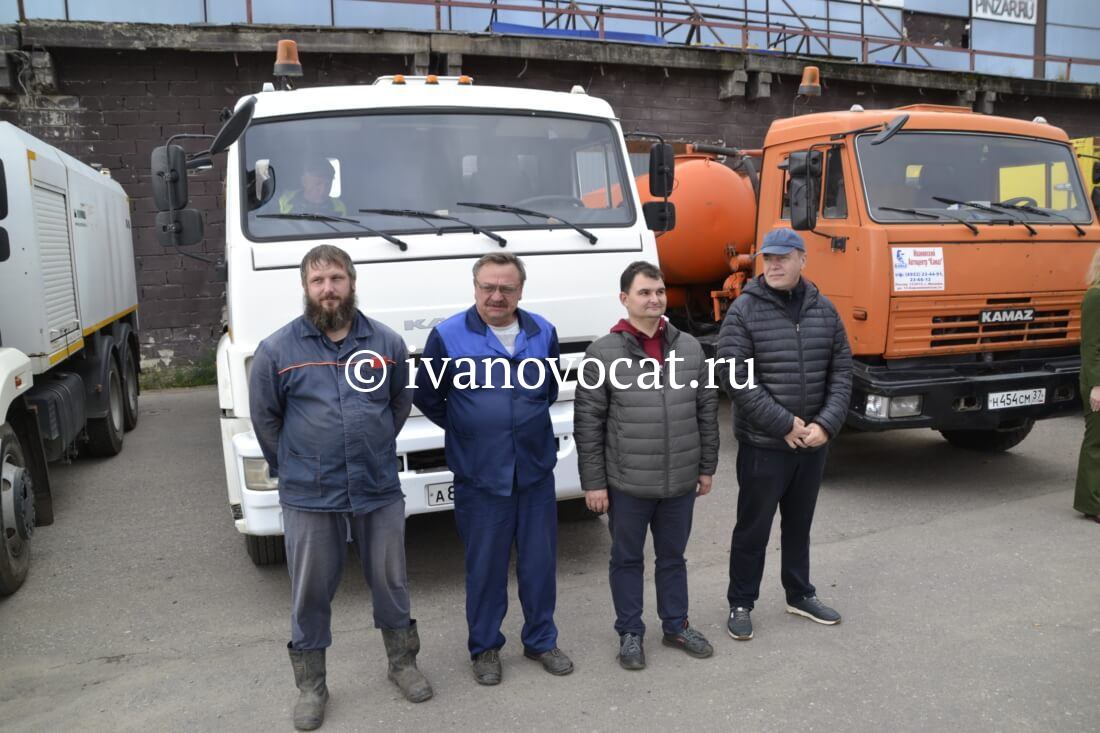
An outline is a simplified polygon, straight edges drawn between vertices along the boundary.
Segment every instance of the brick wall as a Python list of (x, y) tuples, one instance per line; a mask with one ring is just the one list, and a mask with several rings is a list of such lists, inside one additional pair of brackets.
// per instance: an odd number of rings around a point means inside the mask
[[(149, 185), (150, 150), (176, 133), (216, 133), (220, 111), (271, 79), (272, 54), (244, 52), (127, 51), (62, 48), (50, 49), (57, 75), (57, 90), (36, 93), (34, 86), (0, 97), (0, 116), (51, 142), (84, 161), (107, 166), (131, 197), (138, 279), (145, 366), (177, 366), (192, 363), (213, 351), (220, 334), (224, 287), (212, 265), (157, 245), (153, 231), (155, 213)], [(955, 91), (825, 80), (825, 96), (807, 101), (794, 99), (799, 79), (788, 75), (774, 75), (770, 98), (719, 100), (720, 72), (677, 68), (465, 56), (462, 68), (480, 83), (568, 90), (575, 83), (608, 100), (622, 118), (624, 130), (662, 133), (672, 139), (717, 142), (745, 148), (759, 148), (771, 119), (796, 113), (846, 108), (854, 103), (880, 108), (918, 102), (957, 104)], [(995, 113), (1029, 119), (1039, 113), (1074, 137), (1100, 133), (1100, 101), (1002, 95), (996, 101)], [(379, 75), (409, 69), (409, 58), (398, 55), (302, 54), (306, 75), (299, 86), (367, 82)], [(206, 241), (185, 251), (215, 260), (222, 250), (224, 234), (224, 157), (214, 170), (190, 181), (192, 205), (206, 212)]]

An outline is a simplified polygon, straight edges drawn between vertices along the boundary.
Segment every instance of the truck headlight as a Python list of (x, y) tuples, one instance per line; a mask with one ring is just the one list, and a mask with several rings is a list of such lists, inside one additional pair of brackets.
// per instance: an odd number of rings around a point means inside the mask
[(260, 491), (277, 490), (278, 486), (278, 481), (270, 476), (268, 465), (264, 459), (260, 458), (243, 458), (243, 463), (245, 484), (248, 489)]
[(895, 396), (890, 399), (888, 413), (890, 418), (896, 418), (917, 416), (921, 414), (922, 404), (922, 397), (919, 395), (908, 395), (906, 396)]
[(890, 399), (882, 395), (868, 394), (866, 398), (865, 409), (865, 416), (869, 418), (883, 419), (887, 418)]

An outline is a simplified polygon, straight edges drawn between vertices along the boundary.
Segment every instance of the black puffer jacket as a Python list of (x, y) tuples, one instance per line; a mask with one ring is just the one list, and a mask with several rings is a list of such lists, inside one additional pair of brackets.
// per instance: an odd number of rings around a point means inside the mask
[[(695, 338), (666, 323), (664, 350), (666, 360), (657, 389), (652, 386), (652, 364), (634, 335), (618, 331), (597, 339), (587, 350), (583, 382), (577, 385), (574, 407), (574, 435), (578, 451), (581, 485), (586, 490), (612, 488), (640, 498), (670, 498), (696, 490), (699, 475), (714, 475), (718, 459), (719, 433), (717, 421), (718, 389), (707, 386), (711, 380), (703, 350)], [(609, 377), (592, 390), (583, 386), (599, 384), (599, 368), (593, 361), (603, 362), (605, 375), (615, 360), (623, 359), (616, 367), (616, 379), (627, 389), (614, 388)], [(670, 356), (676, 356), (674, 379), (679, 388), (670, 385)]]
[(748, 377), (747, 359), (753, 359), (755, 388), (734, 389), (728, 377), (723, 382), (735, 405), (734, 428), (737, 439), (766, 448), (790, 450), (783, 438), (791, 431), (796, 414), (807, 423), (818, 422), (832, 437), (838, 433), (846, 419), (851, 393), (851, 354), (845, 330), (835, 307), (813, 284), (804, 279), (805, 291), (798, 321), (793, 320), (780, 292), (767, 288), (761, 276), (747, 284), (742, 294), (729, 308), (720, 330), (717, 355), (728, 361), (736, 359), (731, 374), (736, 384), (744, 385)]

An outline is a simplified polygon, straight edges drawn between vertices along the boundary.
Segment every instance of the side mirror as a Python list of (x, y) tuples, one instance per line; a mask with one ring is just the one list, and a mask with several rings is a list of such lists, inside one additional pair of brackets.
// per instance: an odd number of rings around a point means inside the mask
[(656, 201), (651, 201), (643, 204), (643, 215), (647, 226), (650, 230), (658, 232), (665, 232), (673, 230), (676, 224), (675, 211), (675, 206), (672, 202)]
[(187, 204), (188, 196), (186, 173), (187, 167), (186, 155), (182, 147), (177, 145), (159, 146), (153, 150), (151, 157), (152, 187), (155, 204), (159, 211), (164, 212), (182, 209)]
[(649, 167), (649, 187), (651, 196), (664, 198), (670, 195), (673, 189), (675, 158), (671, 145), (664, 143), (653, 144), (650, 150)]
[(791, 153), (787, 161), (788, 170), (790, 178), (788, 187), (791, 227), (795, 230), (813, 230), (816, 224), (820, 194), (822, 163), (822, 151), (811, 151)]
[(253, 96), (245, 100), (241, 103), (215, 136), (208, 151), (211, 157), (224, 151), (238, 139), (250, 123), (254, 113), (257, 99)]
[(259, 208), (271, 200), (276, 188), (276, 177), (275, 170), (268, 159), (256, 160), (255, 169), (246, 173), (248, 182), (248, 209), (251, 211)]
[(1090, 197), (1093, 204), (1094, 210), (1100, 217), (1100, 187), (1097, 187), (1092, 190)]
[(158, 243), (163, 247), (176, 246), (190, 246), (201, 241), (203, 234), (203, 221), (200, 213), (197, 209), (187, 208), (178, 210), (159, 212), (156, 217), (156, 234)]
[(1094, 160), (1092, 166), (1092, 173), (1091, 177), (1093, 185), (1100, 184), (1100, 165), (1097, 165), (1097, 161)]

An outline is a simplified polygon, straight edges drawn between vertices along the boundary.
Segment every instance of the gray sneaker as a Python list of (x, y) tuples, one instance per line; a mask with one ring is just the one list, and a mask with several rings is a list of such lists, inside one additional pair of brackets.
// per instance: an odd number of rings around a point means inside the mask
[(833, 625), (841, 621), (841, 615), (833, 609), (825, 605), (815, 596), (811, 595), (794, 602), (788, 602), (786, 611), (790, 613), (808, 618), (820, 624)]
[(753, 637), (753, 629), (750, 616), (751, 609), (739, 606), (731, 608), (727, 628), (728, 632), (731, 637), (736, 640), (751, 640)]
[(620, 639), (620, 651), (618, 657), (619, 664), (623, 669), (635, 671), (645, 669), (646, 665), (642, 636), (632, 633), (624, 633)]
[(671, 634), (664, 634), (662, 642), (665, 646), (681, 649), (690, 656), (701, 659), (710, 657), (713, 653), (713, 648), (702, 633), (692, 628), (686, 620), (683, 628), (679, 633)]

